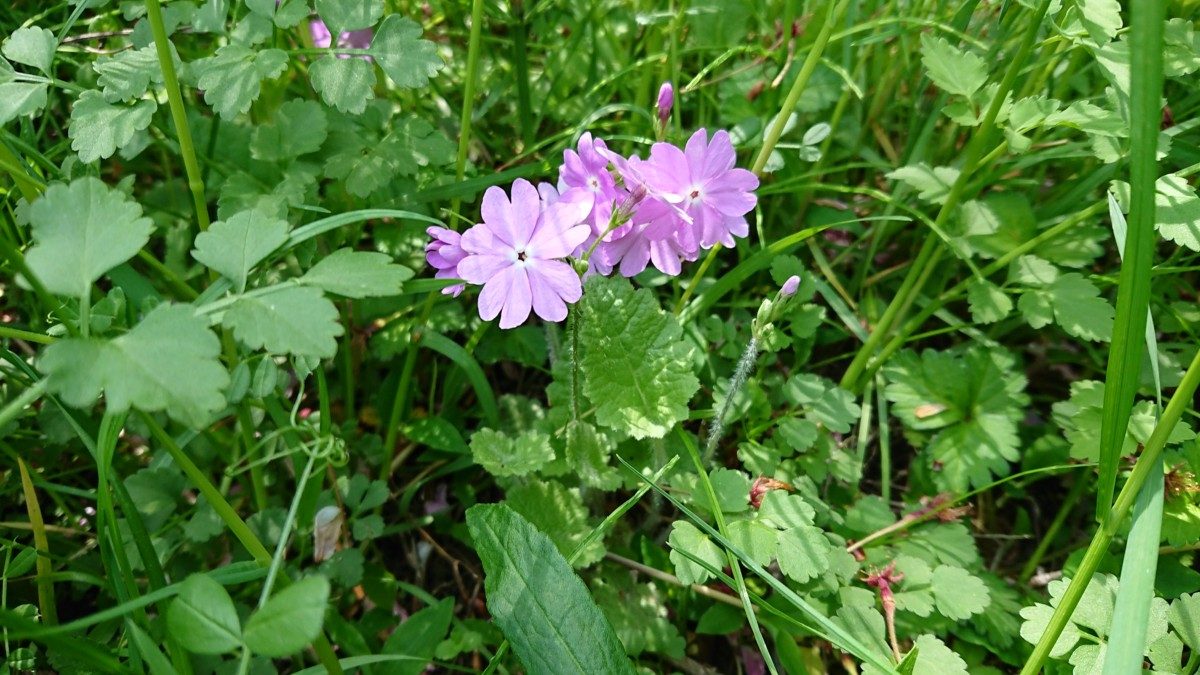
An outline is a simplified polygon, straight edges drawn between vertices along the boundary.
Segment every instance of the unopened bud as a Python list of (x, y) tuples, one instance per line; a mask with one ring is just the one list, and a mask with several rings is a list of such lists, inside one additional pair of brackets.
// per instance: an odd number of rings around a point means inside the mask
[(798, 289), (800, 282), (800, 277), (797, 275), (792, 275), (783, 284), (780, 291), (780, 296), (783, 298), (788, 298), (794, 296)]
[(670, 116), (674, 100), (674, 92), (672, 84), (669, 81), (662, 84), (658, 93), (656, 104), (656, 111), (660, 125), (665, 126)]

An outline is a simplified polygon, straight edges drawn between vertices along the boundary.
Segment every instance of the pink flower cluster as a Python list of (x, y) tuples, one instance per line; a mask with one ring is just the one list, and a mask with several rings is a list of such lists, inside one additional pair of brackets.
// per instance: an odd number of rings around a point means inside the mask
[[(537, 187), (520, 178), (511, 187), (511, 197), (500, 187), (490, 187), (482, 201), (482, 222), (460, 234), (441, 227), (428, 228), (432, 240), (426, 249), (428, 263), (437, 269), (437, 278), (454, 278), (484, 286), (479, 298), (479, 314), (487, 321), (499, 316), (501, 329), (524, 324), (531, 311), (547, 321), (561, 321), (566, 315), (566, 305), (577, 301), (583, 293), (579, 276), (565, 258), (587, 262), (586, 274), (635, 276), (651, 265), (667, 275), (679, 275), (683, 261), (696, 261), (700, 251), (718, 245), (733, 246), (736, 238), (748, 235), (747, 213), (755, 207), (758, 178), (745, 169), (735, 168), (735, 155), (728, 133), (720, 130), (711, 136), (701, 128), (681, 148), (663, 141), (652, 145), (648, 159), (621, 156), (609, 150), (604, 142), (585, 132), (575, 150), (565, 150), (557, 187), (545, 183)], [(457, 296), (465, 287), (460, 283), (442, 291)]]

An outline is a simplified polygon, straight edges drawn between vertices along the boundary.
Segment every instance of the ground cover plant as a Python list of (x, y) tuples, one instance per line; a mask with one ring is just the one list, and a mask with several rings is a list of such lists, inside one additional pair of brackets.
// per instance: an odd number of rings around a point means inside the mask
[(736, 673), (1195, 673), (1200, 666), (1200, 446), (1197, 436), (1200, 105), (1197, 3), (1105, 0), (745, 2), (282, 0), (72, 0), (0, 7), (0, 633), (3, 672)]

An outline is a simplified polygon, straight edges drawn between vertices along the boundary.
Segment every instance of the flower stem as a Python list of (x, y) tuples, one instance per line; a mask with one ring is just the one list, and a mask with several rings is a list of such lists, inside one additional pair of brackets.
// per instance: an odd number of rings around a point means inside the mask
[[(472, 0), (471, 27), (469, 35), (467, 67), (464, 84), (462, 109), (460, 119), (460, 133), (456, 159), (456, 181), (460, 183), (464, 180), (468, 149), (471, 135), (476, 82), (478, 78), (480, 55), (480, 49), (484, 4), (483, 0)], [(452, 202), (451, 213), (457, 213), (460, 207), (460, 200), (457, 196)]]
[(151, 27), (160, 67), (162, 71), (169, 105), (174, 125), (176, 130), (187, 177), (188, 186), (192, 196), (200, 230), (207, 230), (210, 224), (205, 195), (205, 189), (190, 130), (176, 72), (161, 10), (160, 0), (146, 0), (147, 18)]

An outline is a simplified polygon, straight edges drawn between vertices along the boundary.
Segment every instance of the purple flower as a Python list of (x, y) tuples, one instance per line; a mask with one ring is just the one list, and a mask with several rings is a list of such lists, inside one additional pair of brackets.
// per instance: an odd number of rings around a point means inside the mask
[[(368, 28), (352, 31), (346, 31), (339, 34), (337, 41), (337, 48), (356, 49), (366, 49), (370, 47), (373, 37), (373, 29)], [(328, 48), (331, 44), (332, 36), (326, 24), (320, 18), (310, 22), (310, 31), (314, 46), (320, 48)], [(351, 58), (350, 54), (338, 54), (338, 58)], [(365, 55), (360, 57), (370, 62), (370, 57)]]
[[(649, 193), (686, 214), (690, 219), (700, 247), (708, 249), (719, 243), (730, 247), (735, 245), (734, 238), (748, 235), (748, 224), (744, 216), (757, 204), (753, 191), (759, 186), (758, 178), (747, 170), (734, 167), (735, 156), (728, 133), (722, 130), (715, 133), (710, 142), (706, 130), (700, 129), (689, 139), (684, 150), (668, 143), (657, 143), (652, 146), (649, 160), (636, 163), (633, 167), (646, 183)], [(665, 215), (650, 236), (656, 239), (680, 229), (684, 223)]]
[(678, 233), (663, 238), (653, 239), (646, 234), (650, 227), (646, 222), (632, 226), (619, 238), (602, 242), (593, 256), (593, 267), (599, 273), (607, 275), (616, 267), (623, 276), (632, 277), (642, 272), (649, 263), (665, 274), (676, 277), (681, 271), (681, 264), (683, 260), (694, 261), (698, 256), (698, 248), (693, 245), (689, 246)]
[(608, 170), (609, 162), (607, 148), (603, 140), (593, 138), (590, 132), (585, 132), (579, 139), (576, 150), (564, 150), (564, 161), (559, 174), (558, 189), (563, 192), (573, 188), (583, 189), (592, 201), (586, 220), (591, 227), (594, 236), (601, 236), (608, 227), (614, 201), (621, 200), (625, 191), (619, 188), (613, 176)]
[[(434, 278), (461, 278), (458, 271), (458, 265), (467, 254), (461, 247), (461, 237), (458, 232), (437, 226), (428, 228), (426, 232), (433, 239), (426, 247), (426, 257), (429, 264), (438, 270)], [(465, 284), (457, 284), (442, 289), (443, 294), (458, 296), (465, 288)]]
[(459, 273), (467, 282), (484, 285), (478, 301), (480, 316), (487, 321), (500, 315), (500, 328), (512, 328), (522, 324), (532, 311), (545, 320), (560, 321), (566, 317), (568, 303), (574, 303), (581, 297), (582, 289), (579, 277), (570, 265), (558, 259), (569, 256), (589, 236), (590, 228), (582, 224), (591, 206), (589, 201), (577, 198), (577, 194), (565, 193), (552, 203), (548, 203), (552, 191), (542, 193), (525, 179), (517, 179), (511, 187), (511, 201), (501, 188), (493, 186), (484, 193), (481, 210), (483, 222), (472, 227), (462, 235), (461, 245), (468, 255), (458, 264)]
[(801, 281), (799, 275), (793, 275), (786, 279), (781, 288), (780, 293), (781, 297), (788, 298), (794, 296), (798, 289)]
[(674, 100), (674, 91), (671, 83), (668, 81), (662, 84), (658, 93), (656, 104), (656, 111), (660, 126), (665, 126), (670, 116)]

